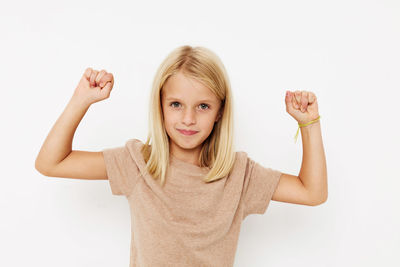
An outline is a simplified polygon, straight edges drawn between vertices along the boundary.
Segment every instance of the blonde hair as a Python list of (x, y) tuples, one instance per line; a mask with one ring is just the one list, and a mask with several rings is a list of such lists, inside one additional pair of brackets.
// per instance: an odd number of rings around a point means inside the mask
[(161, 97), (161, 93), (163, 86), (169, 77), (180, 71), (189, 77), (201, 82), (213, 92), (221, 102), (221, 117), (214, 125), (213, 129), (209, 136), (204, 140), (200, 154), (200, 167), (207, 167), (211, 168), (203, 180), (208, 183), (223, 178), (229, 174), (235, 161), (234, 140), (233, 132), (234, 128), (233, 123), (233, 103), (230, 83), (225, 68), (217, 55), (213, 52), (205, 47), (184, 45), (173, 50), (163, 61), (156, 72), (152, 86), (150, 101), (149, 124), (149, 133), (146, 141), (141, 150), (141, 152), (146, 163), (146, 170), (155, 179), (160, 178), (162, 186), (164, 184), (169, 161), (169, 139), (166, 131), (164, 127)]

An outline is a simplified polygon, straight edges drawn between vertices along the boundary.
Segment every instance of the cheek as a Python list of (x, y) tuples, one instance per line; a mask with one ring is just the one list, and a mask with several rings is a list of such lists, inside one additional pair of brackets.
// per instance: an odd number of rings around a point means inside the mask
[(203, 122), (202, 120), (202, 125), (203, 127), (208, 129), (210, 130), (214, 127), (215, 117), (213, 116), (207, 116), (207, 118), (204, 118)]
[(176, 120), (175, 116), (177, 116), (173, 113), (169, 112), (164, 112), (164, 122), (169, 125), (174, 124)]

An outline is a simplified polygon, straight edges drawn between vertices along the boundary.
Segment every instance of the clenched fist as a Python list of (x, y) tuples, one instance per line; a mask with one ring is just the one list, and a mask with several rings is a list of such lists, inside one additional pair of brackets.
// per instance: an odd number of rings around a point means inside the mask
[(313, 92), (303, 91), (296, 90), (295, 92), (287, 91), (285, 99), (286, 106), (286, 110), (298, 123), (303, 124), (307, 123), (318, 118), (319, 116), (317, 98)]
[(89, 67), (85, 71), (79, 83), (74, 92), (73, 97), (78, 101), (87, 105), (90, 105), (94, 103), (105, 99), (109, 97), (114, 84), (114, 78), (112, 74), (108, 73), (104, 70), (98, 71), (93, 69)]

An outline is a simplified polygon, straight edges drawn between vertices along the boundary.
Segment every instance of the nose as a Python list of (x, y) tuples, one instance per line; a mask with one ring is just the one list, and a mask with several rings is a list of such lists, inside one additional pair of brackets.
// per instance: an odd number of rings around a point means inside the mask
[(190, 125), (195, 124), (196, 120), (195, 115), (195, 111), (191, 110), (192, 109), (188, 109), (184, 111), (183, 118), (183, 124), (188, 125)]

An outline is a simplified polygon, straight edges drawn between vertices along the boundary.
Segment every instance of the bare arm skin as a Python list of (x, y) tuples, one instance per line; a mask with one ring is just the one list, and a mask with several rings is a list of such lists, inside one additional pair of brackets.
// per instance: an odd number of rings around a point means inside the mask
[(303, 158), (300, 172), (298, 176), (285, 173), (282, 174), (276, 190), (272, 198), (272, 200), (296, 204), (312, 206), (320, 205), (326, 201), (328, 193), (327, 182), (327, 171), (326, 162), (322, 139), (320, 121), (299, 129), (301, 129), (303, 148)]
[[(320, 205), (326, 201), (328, 197), (327, 166), (321, 131), (321, 123), (320, 120), (301, 128), (301, 132), (303, 148), (303, 158), (300, 172), (298, 176), (285, 173), (281, 175), (280, 180), (272, 198), (273, 200), (290, 203), (314, 206)], [(306, 91), (297, 91), (293, 93), (288, 90), (285, 100), (287, 112), (297, 120), (301, 124), (317, 119), (319, 116), (317, 99), (314, 93)]]
[(87, 68), (78, 86), (75, 90), (73, 96), (49, 133), (40, 150), (35, 162), (35, 168), (41, 173), (46, 176), (82, 179), (108, 179), (106, 171), (102, 152), (92, 152), (76, 150), (72, 150), (73, 137), (78, 126), (91, 104), (100, 101), (109, 97), (114, 82), (112, 74), (108, 73), (104, 70), (100, 72)]

